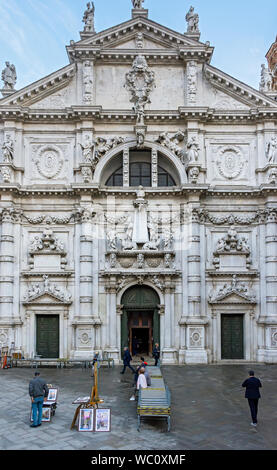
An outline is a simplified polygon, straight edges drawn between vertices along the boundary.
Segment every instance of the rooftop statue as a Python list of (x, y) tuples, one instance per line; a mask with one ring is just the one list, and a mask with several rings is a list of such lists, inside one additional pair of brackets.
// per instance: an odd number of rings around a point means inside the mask
[(94, 2), (88, 2), (87, 5), (87, 9), (84, 14), (83, 21), (85, 23), (84, 32), (95, 32), (94, 25), (94, 17), (95, 9)]
[(4, 89), (10, 90), (14, 90), (14, 86), (16, 82), (17, 78), (15, 66), (14, 65), (9, 63), (10, 62), (6, 62), (6, 66), (4, 70), (2, 72), (2, 79), (4, 83)]
[(142, 5), (142, 3), (145, 1), (143, 0), (132, 0), (133, 6), (135, 9), (139, 9), (143, 8)]
[(199, 20), (199, 15), (195, 13), (194, 12), (194, 8), (191, 6), (189, 11), (186, 16), (186, 20), (188, 24), (187, 32), (190, 33), (199, 33), (199, 26), (198, 28)]

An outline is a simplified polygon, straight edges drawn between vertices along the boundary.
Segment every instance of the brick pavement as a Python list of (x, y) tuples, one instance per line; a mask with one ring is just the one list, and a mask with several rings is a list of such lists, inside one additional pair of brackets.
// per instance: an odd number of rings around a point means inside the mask
[(6, 450), (128, 450), (272, 450), (277, 448), (277, 405), (276, 382), (277, 365), (251, 365), (263, 384), (259, 415), (259, 423), (256, 429), (250, 426), (250, 412), (240, 383), (246, 378), (250, 365), (178, 366), (163, 366), (163, 375), (171, 391), (172, 399), (172, 432), (166, 433), (166, 421), (142, 421), (141, 432), (137, 432), (136, 402), (130, 401), (131, 392), (132, 374), (128, 369), (124, 376), (120, 375), (120, 367), (100, 369), (99, 380), (100, 384), (99, 393), (104, 400), (103, 407), (110, 407), (112, 411), (112, 431), (108, 433), (81, 433), (70, 428), (76, 406), (71, 404), (76, 397), (89, 395), (91, 390), (91, 371), (77, 368), (65, 369), (44, 368), (39, 370), (47, 382), (59, 387), (58, 405), (56, 413), (50, 423), (43, 423), (38, 429), (29, 427), (30, 399), (28, 395), (28, 384), (34, 373), (34, 369), (16, 368), (8, 370), (0, 370), (0, 449)]

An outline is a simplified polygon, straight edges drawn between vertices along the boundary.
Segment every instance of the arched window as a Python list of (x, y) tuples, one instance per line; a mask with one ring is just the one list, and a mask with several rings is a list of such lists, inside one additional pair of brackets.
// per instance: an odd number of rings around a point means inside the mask
[[(151, 150), (147, 149), (140, 150), (134, 149), (129, 151), (127, 169), (123, 166), (122, 153), (116, 156), (113, 163), (113, 169), (108, 177), (107, 173), (105, 185), (111, 187), (122, 187), (124, 179), (123, 176), (128, 176), (128, 187), (137, 187), (141, 186), (146, 187), (152, 187), (152, 171), (157, 172), (157, 178), (155, 178), (156, 184), (153, 183), (153, 186), (164, 187), (169, 187), (176, 186), (176, 170), (171, 166), (163, 155), (159, 151), (158, 156), (159, 162), (154, 171), (151, 152)], [(125, 180), (125, 187), (126, 185), (126, 178)]]

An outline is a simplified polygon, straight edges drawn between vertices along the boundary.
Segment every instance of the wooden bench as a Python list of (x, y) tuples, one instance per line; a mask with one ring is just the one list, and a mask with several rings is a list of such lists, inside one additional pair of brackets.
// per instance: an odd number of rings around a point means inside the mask
[(148, 367), (148, 371), (151, 377), (151, 386), (144, 389), (140, 388), (138, 395), (137, 416), (138, 414), (138, 425), (137, 429), (140, 431), (141, 418), (161, 418), (167, 420), (167, 426), (168, 432), (170, 431), (171, 421), (170, 422), (171, 406), (171, 401), (170, 392), (168, 388), (164, 383), (160, 369), (157, 367)]

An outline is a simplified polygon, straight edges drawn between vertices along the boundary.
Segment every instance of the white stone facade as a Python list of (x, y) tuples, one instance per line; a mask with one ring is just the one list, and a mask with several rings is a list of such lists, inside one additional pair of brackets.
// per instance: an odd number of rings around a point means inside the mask
[[(277, 362), (277, 153), (274, 144), (277, 134), (277, 103), (271, 98), (231, 77), (210, 65), (214, 48), (199, 41), (199, 33), (180, 34), (150, 20), (147, 10), (134, 8), (131, 20), (99, 33), (92, 27), (85, 29), (79, 42), (68, 45), (69, 65), (45, 78), (0, 100), (0, 287), (0, 347), (13, 344), (29, 358), (37, 354), (38, 316), (56, 316), (59, 322), (58, 357), (87, 358), (95, 351), (107, 352), (117, 362), (121, 361), (123, 296), (132, 286), (151, 287), (158, 296), (159, 336), (163, 364), (212, 363), (238, 359), (222, 353), (223, 317), (241, 318), (242, 348), (239, 361)], [(151, 169), (149, 175), (132, 176), (134, 165)], [(106, 185), (111, 177), (114, 185)]]

